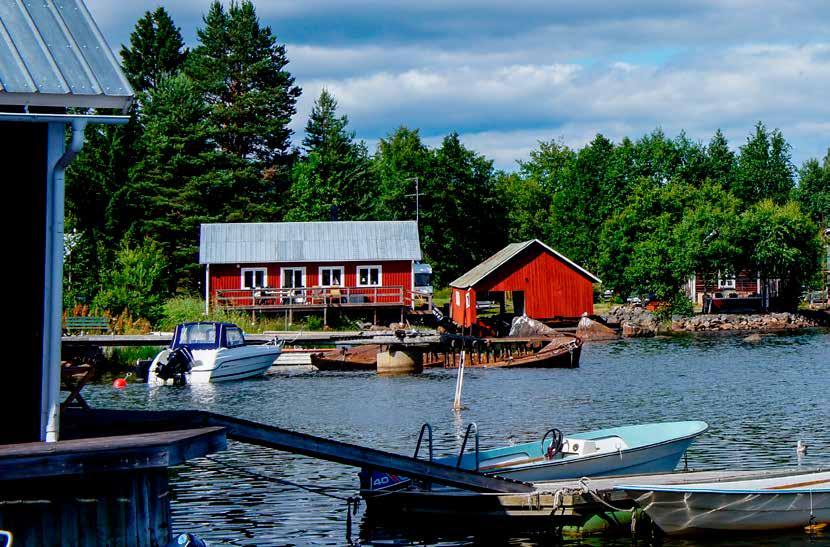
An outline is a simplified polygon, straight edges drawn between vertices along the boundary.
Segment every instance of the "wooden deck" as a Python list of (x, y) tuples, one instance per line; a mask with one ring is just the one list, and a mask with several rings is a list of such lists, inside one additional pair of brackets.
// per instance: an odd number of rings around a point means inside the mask
[(228, 289), (217, 290), (213, 305), (218, 308), (245, 311), (290, 311), (340, 309), (411, 308), (420, 303), (426, 305), (431, 304), (431, 296), (421, 294), (400, 286), (380, 286), (378, 287), (312, 287), (290, 288)]
[(130, 435), (64, 440), (52, 443), (38, 442), (0, 445), (0, 481), (53, 477), (156, 468), (163, 468), (182, 463), (186, 460), (226, 449), (226, 441), (224, 429), (220, 427), (203, 427), (201, 428)]

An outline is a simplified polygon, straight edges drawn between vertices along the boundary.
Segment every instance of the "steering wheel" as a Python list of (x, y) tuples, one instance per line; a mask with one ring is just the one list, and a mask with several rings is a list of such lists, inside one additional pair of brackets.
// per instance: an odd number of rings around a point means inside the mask
[[(546, 432), (541, 441), (541, 447), (545, 454), (545, 459), (552, 459), (562, 450), (564, 437), (562, 433), (559, 429), (553, 428)], [(551, 436), (551, 443), (545, 450), (545, 442), (549, 435)]]

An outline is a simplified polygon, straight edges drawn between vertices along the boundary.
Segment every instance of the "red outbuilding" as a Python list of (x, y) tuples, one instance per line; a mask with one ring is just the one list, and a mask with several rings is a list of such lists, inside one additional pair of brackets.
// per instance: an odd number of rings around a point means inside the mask
[(511, 301), (514, 315), (526, 315), (535, 319), (562, 318), (578, 318), (584, 313), (593, 314), (593, 283), (599, 283), (600, 279), (541, 241), (535, 239), (509, 245), (449, 284), (452, 289), (450, 307), (452, 321), (464, 327), (469, 327), (477, 322), (477, 303), (486, 301), (499, 306), (504, 313), (507, 301)]

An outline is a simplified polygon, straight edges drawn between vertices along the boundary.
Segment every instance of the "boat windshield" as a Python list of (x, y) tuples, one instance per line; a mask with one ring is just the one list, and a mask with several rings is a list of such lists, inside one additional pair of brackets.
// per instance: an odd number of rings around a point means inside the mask
[(216, 324), (197, 324), (183, 325), (180, 330), (177, 342), (177, 345), (192, 345), (215, 346), (217, 343), (217, 333)]

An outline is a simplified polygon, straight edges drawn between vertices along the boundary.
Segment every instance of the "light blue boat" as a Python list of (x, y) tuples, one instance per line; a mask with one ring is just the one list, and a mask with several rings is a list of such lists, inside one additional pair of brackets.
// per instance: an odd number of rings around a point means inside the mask
[[(703, 421), (682, 421), (623, 426), (563, 436), (559, 430), (553, 429), (547, 432), (540, 442), (534, 442), (487, 450), (465, 451), (466, 438), (460, 455), (436, 458), (435, 462), (497, 476), (528, 482), (538, 482), (581, 477), (673, 472), (694, 439), (709, 428)], [(378, 472), (363, 475), (370, 483), (363, 486), (373, 490), (403, 485), (408, 479)]]

